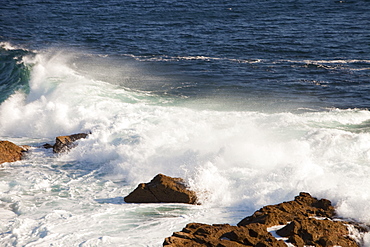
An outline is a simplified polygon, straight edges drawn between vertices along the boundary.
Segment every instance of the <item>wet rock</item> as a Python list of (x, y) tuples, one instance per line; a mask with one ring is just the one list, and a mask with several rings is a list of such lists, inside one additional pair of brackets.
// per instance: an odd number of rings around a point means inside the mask
[(310, 245), (315, 246), (358, 246), (358, 244), (354, 241), (348, 237), (348, 231), (347, 226), (343, 223), (347, 222), (333, 221), (329, 219), (323, 219), (321, 220), (313, 218), (298, 218), (291, 222), (283, 228), (277, 231), (277, 234), (283, 237), (289, 237), (288, 241), (298, 246)]
[(334, 208), (329, 200), (323, 199), (319, 200), (313, 197), (307, 193), (302, 192), (292, 201), (284, 202), (276, 205), (272, 205), (266, 206), (257, 211), (251, 216), (245, 218), (237, 224), (241, 226), (253, 223), (259, 223), (267, 225), (267, 226), (284, 225), (293, 220), (297, 217), (325, 217), (329, 218), (334, 216), (335, 212)]
[(348, 247), (361, 245), (349, 237), (349, 232), (347, 225), (352, 224), (358, 231), (363, 232), (368, 230), (364, 227), (360, 227), (356, 224), (332, 219), (335, 215), (335, 211), (329, 200), (323, 199), (318, 200), (307, 193), (302, 192), (292, 201), (284, 202), (279, 204), (266, 206), (257, 211), (251, 216), (245, 218), (239, 222), (237, 226), (231, 226), (227, 224), (221, 225), (208, 225), (196, 223), (190, 223), (180, 232), (176, 232), (170, 237), (166, 238), (163, 244), (165, 246), (267, 246), (286, 246), (286, 243), (279, 241), (268, 232), (268, 227), (279, 225), (286, 225), (275, 233), (289, 240), (286, 241), (296, 246), (350, 246)]
[(270, 246), (279, 247), (287, 247), (284, 242), (273, 237), (271, 233), (269, 233), (264, 225), (256, 223), (249, 225), (245, 227), (231, 226), (228, 224), (223, 224), (211, 225), (196, 223), (190, 223), (180, 232), (175, 232), (172, 236), (165, 239), (163, 246), (223, 246), (227, 247), (242, 246), (260, 246), (266, 247)]
[(7, 141), (0, 141), (0, 165), (1, 163), (10, 162), (14, 162), (20, 160), (21, 160), (23, 153), (29, 149), (29, 146), (19, 146), (11, 142)]
[(53, 147), (53, 152), (56, 153), (60, 153), (68, 151), (72, 148), (78, 145), (76, 143), (77, 140), (86, 138), (89, 135), (85, 133), (77, 133), (79, 134), (75, 134), (67, 136), (60, 136), (56, 137), (56, 141)]
[(158, 174), (148, 183), (143, 183), (139, 184), (137, 188), (124, 198), (125, 202), (130, 203), (182, 203), (195, 204), (197, 199), (195, 193), (195, 192), (188, 190), (185, 185), (184, 180), (180, 178), (173, 178), (162, 174)]
[(54, 146), (48, 143), (46, 143), (41, 146), (46, 149), (50, 149), (54, 147)]

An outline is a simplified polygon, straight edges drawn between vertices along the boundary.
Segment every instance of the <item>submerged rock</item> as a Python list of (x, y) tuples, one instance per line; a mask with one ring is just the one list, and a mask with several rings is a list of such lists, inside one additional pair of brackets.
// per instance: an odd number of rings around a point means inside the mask
[(7, 141), (0, 141), (0, 165), (1, 163), (10, 162), (14, 162), (20, 160), (21, 160), (23, 153), (29, 149), (29, 146), (19, 146), (11, 142)]
[(158, 174), (148, 183), (143, 183), (139, 184), (137, 188), (124, 198), (125, 202), (130, 203), (182, 203), (195, 204), (197, 199), (195, 193), (195, 192), (188, 190), (185, 185), (184, 180), (180, 178), (173, 178), (162, 174)]
[[(56, 137), (56, 141), (53, 147), (53, 152), (56, 153), (60, 153), (65, 152), (78, 145), (75, 143), (77, 140), (86, 138), (89, 135), (85, 133), (77, 133), (79, 134), (75, 134), (67, 136), (60, 136)], [(45, 144), (44, 147), (46, 148), (50, 147)]]
[(287, 246), (284, 242), (273, 237), (268, 231), (268, 227), (279, 225), (286, 225), (275, 233), (289, 240), (286, 241), (296, 246), (357, 246), (361, 245), (351, 238), (347, 225), (353, 225), (360, 233), (368, 230), (362, 227), (357, 224), (338, 220), (334, 221), (335, 211), (329, 200), (323, 199), (319, 200), (306, 193), (301, 192), (293, 201), (284, 202), (276, 205), (266, 206), (257, 211), (251, 216), (247, 217), (238, 223), (237, 226), (231, 226), (227, 224), (217, 225), (208, 225), (196, 223), (189, 224), (180, 232), (176, 232), (170, 237), (166, 238), (163, 244), (165, 246), (267, 246)]

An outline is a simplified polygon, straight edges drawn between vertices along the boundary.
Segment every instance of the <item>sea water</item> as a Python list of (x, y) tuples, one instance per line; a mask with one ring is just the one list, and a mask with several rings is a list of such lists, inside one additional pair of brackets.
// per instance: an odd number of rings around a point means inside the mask
[[(331, 200), (339, 216), (369, 224), (370, 124), (369, 100), (370, 60), (368, 51), (370, 3), (366, 1), (266, 1), (260, 4), (242, 0), (237, 3), (205, 1), (201, 3), (194, 1), (108, 1), (103, 3), (87, 1), (6, 1), (0, 8), (1, 47), (0, 52), (0, 138), (32, 147), (21, 162), (5, 163), (0, 172), (0, 241), (2, 246), (161, 246), (164, 239), (190, 222), (235, 224), (263, 206), (293, 199), (302, 190), (316, 197)], [(185, 179), (189, 187), (197, 192), (201, 205), (171, 204), (128, 204), (123, 200), (139, 183), (148, 182), (158, 173)], [(53, 144), (56, 136), (90, 131), (88, 138), (78, 141), (78, 146), (67, 153), (55, 154), (51, 150), (42, 148), (45, 143)], [(365, 245), (369, 245), (369, 236), (365, 234)]]

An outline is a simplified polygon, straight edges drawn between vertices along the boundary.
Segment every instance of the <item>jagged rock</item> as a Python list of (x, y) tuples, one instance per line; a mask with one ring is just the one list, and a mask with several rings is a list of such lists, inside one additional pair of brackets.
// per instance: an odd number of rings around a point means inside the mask
[(56, 153), (60, 153), (65, 152), (78, 145), (74, 142), (80, 139), (86, 138), (89, 135), (85, 133), (77, 133), (79, 134), (75, 134), (67, 136), (60, 136), (56, 137), (56, 141), (53, 147), (53, 152)]
[(343, 224), (347, 222), (333, 221), (329, 219), (324, 219), (320, 220), (313, 218), (298, 218), (291, 222), (283, 228), (277, 231), (277, 234), (283, 237), (289, 237), (288, 241), (298, 246), (310, 245), (315, 246), (358, 246), (355, 241), (354, 241), (348, 237), (348, 228)]
[(279, 247), (287, 247), (284, 242), (273, 237), (271, 233), (269, 233), (264, 225), (256, 223), (249, 225), (245, 227), (231, 226), (228, 224), (219, 224), (211, 225), (196, 223), (190, 223), (180, 232), (175, 232), (172, 237), (166, 238), (162, 246), (223, 246), (227, 247), (248, 246), (260, 246), (266, 247), (270, 246)]
[(195, 192), (188, 190), (185, 185), (184, 180), (180, 178), (174, 178), (166, 176), (162, 174), (158, 174), (148, 183), (143, 183), (139, 184), (137, 188), (124, 198), (125, 202), (130, 203), (182, 203), (195, 204), (197, 199), (195, 193)]
[(329, 200), (323, 199), (319, 200), (313, 197), (307, 193), (302, 192), (292, 201), (284, 202), (276, 205), (272, 205), (266, 206), (262, 208), (257, 211), (251, 216), (245, 218), (238, 223), (238, 227), (252, 223), (259, 223), (264, 224), (268, 226), (280, 225), (284, 225), (293, 220), (297, 217), (325, 217), (329, 218), (334, 216), (335, 213), (334, 208)]
[[(319, 200), (306, 193), (301, 192), (293, 201), (285, 202), (275, 205), (266, 206), (257, 211), (251, 216), (245, 218), (235, 226), (231, 226), (227, 224), (221, 225), (208, 225), (196, 223), (190, 223), (180, 232), (175, 232), (172, 236), (165, 239), (163, 245), (175, 247), (180, 246), (265, 246), (287, 246), (283, 241), (279, 241), (268, 232), (266, 228), (277, 225), (287, 225), (276, 232), (280, 236), (288, 238), (287, 241), (298, 247), (309, 246), (327, 247), (332, 246), (359, 246), (359, 244), (349, 237), (349, 232), (346, 225), (352, 223), (336, 220), (329, 219), (335, 215), (334, 208), (329, 200), (323, 199)], [(355, 224), (351, 224), (360, 231), (368, 231)]]
[(29, 147), (27, 146), (19, 146), (11, 142), (7, 141), (0, 141), (0, 165), (1, 163), (10, 162), (14, 162), (22, 159), (23, 152), (27, 151)]

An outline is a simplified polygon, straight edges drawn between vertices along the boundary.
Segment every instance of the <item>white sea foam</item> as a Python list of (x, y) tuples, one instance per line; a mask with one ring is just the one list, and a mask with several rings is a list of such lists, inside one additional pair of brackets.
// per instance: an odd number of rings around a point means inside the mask
[(317, 60), (289, 60), (283, 59), (279, 60), (261, 59), (235, 59), (224, 57), (213, 57), (198, 55), (200, 56), (167, 56), (163, 55), (159, 56), (137, 56), (130, 54), (125, 54), (125, 56), (131, 57), (137, 60), (142, 61), (170, 61), (189, 60), (212, 61), (226, 61), (240, 63), (262, 63), (260, 62), (269, 63), (273, 63), (277, 64), (282, 63), (286, 63), (311, 64), (324, 66), (327, 65), (339, 65), (354, 64), (361, 63), (366, 64), (370, 64), (370, 60), (360, 59), (362, 60), (356, 59), (351, 59), (343, 60), (339, 59)]
[(0, 47), (7, 50), (15, 50), (19, 48), (13, 45), (8, 42), (0, 42)]
[(142, 61), (174, 61), (189, 60), (210, 61), (227, 61), (237, 63), (251, 63), (251, 64), (255, 63), (259, 63), (265, 60), (260, 59), (235, 59), (224, 57), (216, 57), (200, 56), (202, 55), (196, 56), (154, 56), (156, 57), (150, 56), (137, 56), (130, 54), (125, 54), (125, 56), (131, 57), (137, 60)]
[(38, 51), (34, 50), (31, 50), (22, 46), (16, 45), (12, 43), (8, 42), (0, 42), (0, 47), (3, 49), (10, 51), (15, 50), (19, 50), (30, 51), (35, 53)]
[[(155, 96), (131, 92), (119, 86), (87, 76), (71, 67), (71, 56), (60, 53), (52, 55), (39, 55), (33, 60), (25, 61), (34, 63), (31, 76), (29, 94), (17, 92), (0, 105), (0, 137), (9, 137), (16, 142), (30, 140), (28, 144), (37, 145), (46, 140), (52, 141), (57, 135), (88, 131), (92, 131), (88, 138), (80, 141), (78, 146), (67, 154), (54, 155), (49, 151), (34, 148), (24, 161), (7, 164), (0, 183), (0, 195), (1, 207), (7, 216), (1, 219), (3, 233), (0, 240), (7, 245), (39, 246), (52, 244), (68, 246), (78, 245), (85, 246), (160, 246), (164, 238), (181, 229), (186, 223), (195, 221), (207, 223), (236, 223), (262, 206), (293, 199), (300, 191), (306, 191), (317, 197), (330, 199), (336, 205), (339, 215), (370, 223), (370, 216), (368, 204), (370, 193), (363, 188), (369, 188), (370, 156), (369, 111), (353, 109), (344, 110), (334, 109), (320, 112), (290, 113), (265, 113), (246, 111), (213, 111), (159, 104)], [(147, 182), (158, 173), (185, 178), (192, 189), (198, 191), (202, 206), (156, 204), (152, 205), (123, 204), (123, 198), (140, 182)]]

